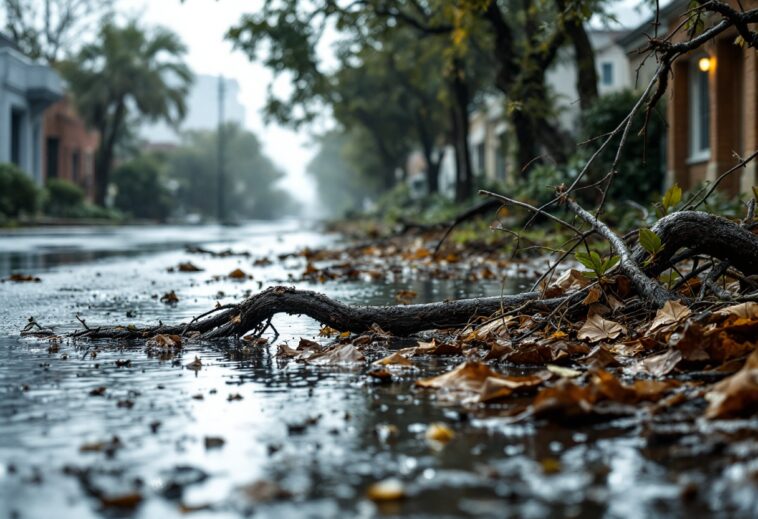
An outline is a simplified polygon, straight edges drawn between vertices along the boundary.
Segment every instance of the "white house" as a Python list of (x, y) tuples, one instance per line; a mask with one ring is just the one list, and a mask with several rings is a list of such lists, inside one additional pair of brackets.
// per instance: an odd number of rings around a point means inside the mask
[(0, 163), (14, 163), (29, 174), (34, 180), (41, 184), (43, 177), (42, 163), (43, 115), (45, 109), (63, 96), (63, 82), (56, 72), (46, 65), (33, 62), (20, 52), (16, 45), (8, 38), (0, 34)]

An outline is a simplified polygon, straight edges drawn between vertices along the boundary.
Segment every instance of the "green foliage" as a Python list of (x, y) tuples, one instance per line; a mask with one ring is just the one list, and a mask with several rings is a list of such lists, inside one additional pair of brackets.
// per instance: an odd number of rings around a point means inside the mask
[(96, 156), (96, 197), (98, 203), (103, 203), (116, 147), (129, 133), (129, 125), (141, 118), (153, 121), (164, 120), (172, 124), (177, 123), (183, 118), (186, 110), (185, 101), (192, 79), (192, 74), (182, 59), (187, 49), (174, 33), (162, 28), (145, 30), (134, 21), (122, 26), (107, 22), (102, 26), (95, 40), (85, 46), (72, 58), (60, 64), (58, 68), (67, 82), (79, 113), (89, 125), (100, 132), (101, 143)]
[(641, 228), (639, 231), (639, 243), (645, 250), (653, 256), (657, 254), (662, 250), (663, 246), (661, 239), (655, 232), (647, 228)]
[(12, 218), (14, 219), (24, 215), (29, 216), (33, 215), (36, 211), (39, 197), (39, 191), (33, 181), (27, 174), (14, 164), (5, 163), (0, 165), (0, 219)]
[(44, 202), (44, 211), (46, 215), (58, 217), (74, 217), (81, 216), (85, 200), (85, 193), (79, 186), (74, 183), (64, 179), (54, 179), (47, 180), (45, 189)]
[(147, 155), (137, 157), (122, 164), (114, 171), (113, 180), (117, 193), (114, 202), (117, 209), (135, 218), (165, 221), (171, 213), (173, 204), (170, 193), (166, 187), (164, 175), (164, 167), (156, 157)]
[(674, 207), (679, 204), (682, 199), (682, 189), (675, 183), (666, 191), (659, 204), (656, 204), (656, 212), (659, 218), (669, 214)]
[[(654, 113), (648, 122), (646, 134), (638, 134), (644, 123), (644, 114), (640, 112), (634, 120), (618, 164), (618, 172), (609, 192), (610, 199), (631, 200), (646, 204), (652, 196), (660, 191), (664, 176), (664, 160), (665, 124), (662, 117)], [(603, 140), (596, 139), (613, 131), (630, 111), (638, 98), (638, 93), (628, 90), (623, 92), (608, 94), (599, 98), (594, 105), (583, 113), (581, 119), (581, 141), (593, 141), (583, 149), (582, 155), (587, 158), (594, 152)], [(620, 139), (619, 135), (597, 158), (588, 183), (596, 182), (610, 171)]]
[(600, 279), (615, 266), (619, 263), (620, 257), (615, 255), (608, 258), (604, 259), (595, 251), (589, 251), (589, 253), (581, 252), (577, 252), (575, 255), (576, 260), (580, 262), (584, 266), (590, 270), (583, 272), (584, 275), (590, 278)]
[[(294, 213), (296, 208), (289, 194), (277, 185), (285, 176), (263, 152), (260, 141), (254, 134), (234, 124), (228, 124), (223, 128), (225, 144), (224, 183), (225, 217), (235, 219), (271, 219)], [(207, 218), (213, 218), (217, 215), (218, 185), (218, 140), (216, 131), (193, 131), (185, 134), (180, 147), (167, 155), (167, 177), (177, 185), (175, 196), (177, 209), (183, 214), (198, 214)]]

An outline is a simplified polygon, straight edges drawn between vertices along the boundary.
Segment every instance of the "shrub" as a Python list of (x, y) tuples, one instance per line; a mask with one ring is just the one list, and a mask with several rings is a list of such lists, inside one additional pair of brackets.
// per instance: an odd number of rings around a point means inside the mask
[(0, 164), (0, 216), (7, 218), (17, 218), (22, 215), (31, 215), (36, 212), (39, 196), (39, 191), (31, 178), (23, 171), (14, 164)]
[(44, 212), (48, 215), (59, 217), (76, 217), (81, 216), (84, 211), (85, 197), (85, 193), (79, 186), (68, 180), (54, 178), (47, 181), (45, 192)]
[(150, 156), (140, 156), (123, 164), (116, 169), (113, 176), (113, 182), (117, 189), (115, 200), (115, 208), (136, 218), (149, 219), (163, 221), (170, 215), (173, 203), (170, 194), (163, 181), (162, 165), (157, 158)]
[[(610, 198), (620, 200), (632, 200), (644, 204), (661, 191), (664, 177), (664, 161), (665, 123), (658, 113), (652, 113), (647, 126), (647, 135), (638, 134), (644, 125), (645, 116), (643, 110), (635, 117), (619, 161), (617, 175), (609, 193)], [(598, 138), (614, 130), (637, 102), (638, 94), (629, 90), (602, 96), (581, 117), (581, 141), (595, 140), (581, 151), (585, 159), (605, 140)], [(593, 166), (588, 182), (598, 181), (610, 170), (620, 139), (618, 135), (598, 157)], [(658, 111), (664, 109), (659, 106)]]

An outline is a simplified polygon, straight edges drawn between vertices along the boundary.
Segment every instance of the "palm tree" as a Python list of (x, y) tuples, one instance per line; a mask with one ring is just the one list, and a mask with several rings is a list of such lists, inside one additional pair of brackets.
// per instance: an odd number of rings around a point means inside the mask
[(100, 142), (95, 159), (95, 202), (104, 205), (116, 146), (121, 138), (128, 134), (130, 121), (136, 116), (152, 121), (163, 120), (171, 124), (178, 124), (184, 117), (186, 110), (185, 100), (192, 82), (192, 74), (182, 58), (187, 49), (175, 34), (164, 28), (157, 28), (151, 31), (143, 30), (133, 21), (122, 27), (109, 22), (102, 26), (96, 41), (83, 47), (73, 58), (62, 63), (60, 68), (80, 114), (89, 125), (100, 133)]

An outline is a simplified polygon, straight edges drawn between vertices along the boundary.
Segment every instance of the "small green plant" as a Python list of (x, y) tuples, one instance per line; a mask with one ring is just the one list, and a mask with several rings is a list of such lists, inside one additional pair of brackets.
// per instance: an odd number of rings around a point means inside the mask
[(84, 212), (85, 194), (81, 187), (70, 181), (62, 179), (53, 178), (48, 180), (46, 186), (45, 190), (44, 213), (50, 216), (61, 217), (78, 217)]
[(32, 179), (23, 171), (14, 164), (4, 163), (0, 165), (0, 219), (5, 218), (15, 219), (22, 215), (31, 216), (36, 212), (39, 198), (39, 191)]
[(656, 204), (656, 212), (659, 218), (665, 216), (677, 205), (681, 202), (682, 196), (682, 189), (675, 183), (665, 193), (660, 203)]
[(586, 277), (594, 279), (601, 279), (615, 266), (619, 263), (621, 257), (614, 255), (604, 259), (595, 251), (589, 251), (589, 253), (579, 252), (575, 253), (575, 258), (584, 266), (590, 270), (582, 272)]
[(639, 231), (639, 242), (643, 249), (649, 253), (651, 257), (647, 260), (648, 264), (663, 248), (663, 244), (659, 236), (651, 230), (647, 228), (641, 228)]

